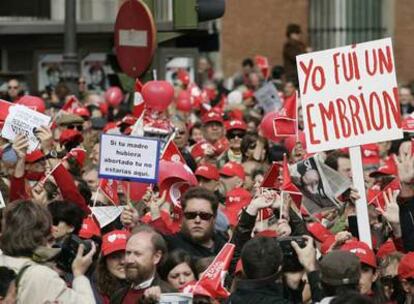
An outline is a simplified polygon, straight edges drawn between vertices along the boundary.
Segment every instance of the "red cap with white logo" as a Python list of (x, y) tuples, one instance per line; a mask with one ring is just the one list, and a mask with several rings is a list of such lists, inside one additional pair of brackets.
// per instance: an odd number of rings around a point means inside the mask
[(245, 131), (247, 130), (247, 126), (245, 122), (241, 120), (233, 120), (229, 121), (226, 121), (225, 123), (225, 127), (227, 131), (236, 130), (241, 130)]
[(366, 243), (359, 241), (348, 241), (342, 246), (340, 250), (344, 251), (348, 251), (353, 253), (359, 258), (361, 263), (365, 264), (374, 268), (377, 268), (376, 256)]
[(221, 175), (229, 177), (237, 176), (242, 180), (244, 181), (245, 179), (245, 174), (244, 169), (242, 165), (236, 162), (232, 161), (230, 161), (223, 166), (219, 172), (220, 174)]
[(105, 256), (117, 251), (124, 251), (126, 247), (127, 240), (130, 234), (130, 233), (124, 230), (114, 230), (104, 235), (102, 239), (102, 255)]
[(195, 174), (198, 177), (203, 177), (210, 180), (219, 180), (219, 172), (216, 166), (213, 165), (208, 163), (204, 163), (206, 164), (202, 164), (196, 169)]

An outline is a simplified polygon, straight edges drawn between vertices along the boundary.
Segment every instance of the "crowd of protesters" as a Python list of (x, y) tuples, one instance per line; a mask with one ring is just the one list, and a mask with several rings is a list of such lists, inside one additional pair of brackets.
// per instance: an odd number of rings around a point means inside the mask
[[(24, 93), (18, 80), (10, 79), (4, 99), (14, 104), (22, 104), (52, 117), (53, 124), (34, 130), (40, 146), (28, 154), (28, 139), (20, 134), (12, 141), (1, 138), (0, 189), (5, 205), (1, 210), (0, 251), (0, 303), (157, 303), (162, 293), (193, 292), (193, 303), (414, 303), (414, 158), (409, 125), (401, 140), (370, 145), (362, 149), (372, 245), (359, 240), (349, 219), (356, 215), (355, 202), (360, 195), (352, 187), (340, 197), (340, 208), (324, 208), (322, 212), (312, 213), (293, 202), (294, 198), (275, 187), (263, 187), (262, 183), (274, 163), (283, 167), (273, 179), (275, 185), (289, 175), (283, 159), (292, 165), (308, 157), (301, 118), (297, 116), (300, 134), (282, 137), (269, 136), (264, 112), (254, 94), (265, 82), (272, 82), (280, 93), (282, 103), (295, 97), (297, 85), (294, 62), (286, 63), (306, 47), (299, 42), (300, 27), (290, 26), (285, 48), (286, 74), (283, 66), (274, 66), (270, 79), (265, 79), (251, 58), (244, 59), (240, 72), (228, 81), (217, 80), (209, 60), (201, 58), (196, 83), (191, 81), (187, 71), (179, 71), (174, 86), (174, 100), (163, 113), (145, 110), (144, 135), (167, 141), (171, 137), (186, 164), (178, 163), (197, 180), (182, 190), (178, 205), (162, 184), (144, 185), (117, 183), (116, 195), (105, 195), (98, 174), (100, 133), (131, 135), (141, 118), (134, 114), (133, 95), (113, 86), (104, 94), (87, 91), (84, 80), (79, 79), (79, 94), (74, 98), (64, 84), (37, 97)], [(194, 287), (205, 275), (206, 270), (227, 243), (235, 244), (226, 277), (220, 280), (220, 286), (228, 290), (228, 294), (207, 288), (200, 291)], [(346, 149), (319, 153), (325, 164), (352, 181), (350, 157)], [(95, 206), (114, 206), (123, 207), (122, 214), (102, 228), (91, 210)], [(414, 109), (414, 98), (409, 86), (400, 86), (401, 115), (409, 123)], [(179, 172), (174, 170), (163, 174), (179, 178)], [(169, 161), (160, 161), (160, 170), (166, 170)]]

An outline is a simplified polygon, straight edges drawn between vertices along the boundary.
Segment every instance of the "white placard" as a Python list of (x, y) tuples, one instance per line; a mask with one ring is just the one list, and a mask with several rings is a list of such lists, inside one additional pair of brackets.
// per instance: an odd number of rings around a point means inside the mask
[(391, 39), (387, 38), (379, 40), (317, 52), (297, 56), (298, 72), (307, 146), (307, 151), (311, 153), (384, 141), (394, 140), (402, 137), (400, 110), (394, 60)]
[(158, 178), (158, 170), (160, 145), (159, 140), (155, 139), (111, 134), (102, 134), (100, 144), (100, 154), (99, 177), (102, 178), (137, 181), (147, 183), (156, 183)]
[(266, 112), (264, 113), (272, 112), (276, 111), (280, 109), (282, 104), (280, 99), (279, 94), (274, 84), (270, 82), (269, 82), (265, 84), (253, 94), (258, 101), (259, 105)]
[(119, 30), (119, 44), (120, 46), (141, 47), (146, 47), (148, 46), (147, 39), (147, 31), (139, 31), (134, 29), (130, 29), (128, 30)]
[(33, 110), (25, 106), (20, 105), (16, 105), (9, 108), (9, 113), (5, 121), (5, 123), (1, 133), (1, 136), (9, 140), (13, 141), (18, 134), (23, 134), (27, 137), (29, 141), (29, 145), (28, 152), (31, 152), (36, 149), (39, 143), (34, 133), (35, 129), (41, 126), (48, 126), (50, 122), (51, 118), (48, 116)]
[(98, 222), (101, 229), (111, 223), (117, 218), (120, 216), (124, 208), (124, 206), (100, 206), (98, 207), (91, 207), (92, 214), (93, 214)]
[(159, 302), (161, 304), (191, 304), (194, 302), (192, 301), (193, 297), (192, 294), (180, 293), (162, 293)]

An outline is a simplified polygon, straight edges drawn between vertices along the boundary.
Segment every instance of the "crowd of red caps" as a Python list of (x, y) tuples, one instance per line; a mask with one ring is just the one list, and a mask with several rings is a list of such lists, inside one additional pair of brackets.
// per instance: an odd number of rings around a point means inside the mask
[[(300, 190), (290, 180), (289, 165), (311, 156), (306, 151), (306, 143), (298, 96), (292, 83), (271, 79), (252, 68), (243, 72), (240, 86), (229, 92), (209, 78), (200, 86), (193, 82), (186, 70), (178, 70), (176, 86), (164, 81), (150, 81), (144, 84), (137, 80), (132, 96), (125, 95), (119, 87), (111, 87), (102, 95), (84, 91), (80, 99), (68, 94), (58, 107), (53, 102), (34, 96), (26, 95), (0, 103), (0, 121), (2, 127), (7, 117), (9, 107), (19, 104), (52, 117), (51, 128), (55, 145), (63, 153), (57, 166), (45, 169), (44, 161), (47, 157), (40, 148), (26, 155), (26, 175), (22, 178), (8, 177), (13, 167), (2, 161), (3, 181), (2, 193), (7, 205), (15, 200), (31, 198), (32, 188), (42, 187), (51, 182), (57, 185), (59, 196), (74, 202), (87, 214), (77, 235), (83, 239), (101, 239), (101, 255), (105, 257), (117, 252), (124, 252), (131, 232), (128, 226), (101, 227), (90, 207), (101, 206), (121, 206), (153, 201), (149, 198), (165, 196), (157, 214), (147, 206), (139, 211), (141, 222), (152, 226), (164, 235), (173, 235), (180, 232), (183, 216), (180, 200), (190, 187), (199, 186), (215, 193), (220, 202), (215, 229), (226, 235), (228, 241), (237, 228), (240, 216), (253, 200), (269, 190), (288, 193), (285, 206), (276, 208), (267, 207), (259, 210), (252, 235), (268, 237), (296, 235), (288, 214), (294, 213), (306, 226), (305, 233), (313, 237), (319, 252), (324, 255), (335, 249), (352, 252), (359, 258), (361, 264), (370, 267), (375, 274), (361, 284), (361, 293), (371, 295), (377, 292), (372, 286), (380, 280), (388, 302), (398, 302), (394, 297), (396, 279), (402, 281), (405, 294), (414, 296), (413, 288), (407, 289), (405, 283), (414, 281), (414, 251), (413, 237), (407, 236), (408, 231), (414, 232), (413, 209), (403, 204), (411, 204), (414, 191), (411, 180), (407, 180), (406, 166), (413, 166), (412, 145), (408, 134), (414, 132), (414, 117), (408, 114), (404, 116), (403, 126), (406, 136), (403, 143), (389, 142), (362, 146), (362, 158), (365, 174), (373, 242), (372, 246), (360, 241), (349, 232), (347, 217), (356, 214), (352, 200), (345, 202), (343, 210), (330, 210), (311, 215), (302, 207)], [(163, 141), (159, 166), (158, 183), (153, 185), (136, 182), (99, 179), (97, 175), (99, 160), (99, 137), (101, 133), (154, 137)], [(230, 296), (221, 281), (222, 273), (229, 270), (235, 246), (228, 242), (214, 259), (190, 282), (181, 286), (180, 290), (207, 297), (213, 302)], [(271, 81), (280, 91), (281, 109), (264, 114), (254, 93), (263, 83)], [(348, 178), (352, 178), (347, 149), (322, 154), (326, 160), (336, 154), (333, 168)], [(388, 190), (401, 192), (398, 201), (400, 205), (398, 223), (389, 223), (387, 209), (389, 205), (384, 195)], [(74, 161), (92, 194), (87, 198), (80, 194), (76, 174), (70, 170)], [(238, 258), (232, 276), (243, 277), (242, 261)], [(400, 225), (400, 231), (393, 230), (392, 224)], [(212, 271), (220, 264), (220, 272)], [(286, 233), (283, 225), (291, 226)], [(210, 269), (214, 275), (207, 275)]]

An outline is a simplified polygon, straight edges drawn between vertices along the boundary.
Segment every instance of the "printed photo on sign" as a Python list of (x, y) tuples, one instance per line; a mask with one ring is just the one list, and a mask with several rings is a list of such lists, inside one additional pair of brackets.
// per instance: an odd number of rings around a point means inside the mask
[(44, 90), (49, 91), (53, 90), (56, 86), (62, 79), (63, 63), (63, 54), (44, 54), (46, 55), (41, 55), (38, 61), (38, 88), (40, 92)]
[(394, 59), (391, 39), (387, 38), (318, 52), (304, 54), (297, 57), (298, 72), (307, 146), (308, 152), (317, 152), (398, 139), (402, 137), (400, 109)]
[(337, 172), (320, 161), (318, 155), (315, 155), (309, 158), (292, 165), (289, 169), (293, 183), (299, 188), (303, 196), (302, 204), (310, 214), (314, 214), (329, 209), (341, 207), (340, 202), (336, 199), (351, 186), (351, 182)]
[(50, 122), (51, 118), (48, 116), (33, 110), (25, 106), (19, 105), (15, 105), (9, 108), (9, 112), (4, 125), (1, 132), (1, 136), (11, 141), (13, 141), (18, 134), (23, 134), (27, 137), (29, 141), (29, 145), (28, 152), (31, 152), (36, 149), (39, 144), (39, 142), (34, 133), (35, 129), (41, 126), (48, 126)]
[(268, 82), (259, 89), (254, 93), (255, 98), (258, 100), (259, 105), (265, 112), (266, 113), (276, 111), (280, 108), (282, 104), (280, 99), (279, 94), (275, 86), (270, 82)]
[(113, 74), (113, 71), (106, 59), (107, 55), (104, 53), (92, 53), (87, 56), (81, 61), (81, 73), (85, 80), (89, 91), (102, 92), (106, 90), (109, 86), (108, 74)]
[(101, 137), (99, 171), (99, 177), (102, 178), (137, 181), (148, 183), (156, 183), (158, 178), (158, 172), (160, 148), (160, 142), (154, 139), (110, 134), (102, 134)]

